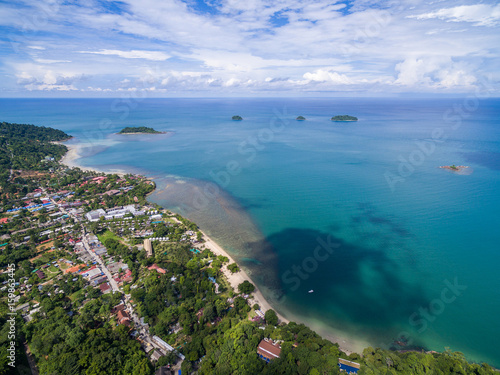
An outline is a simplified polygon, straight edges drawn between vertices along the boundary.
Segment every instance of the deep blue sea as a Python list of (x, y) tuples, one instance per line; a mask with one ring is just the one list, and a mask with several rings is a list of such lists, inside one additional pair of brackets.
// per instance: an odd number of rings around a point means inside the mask
[[(35, 124), (62, 129), (76, 138), (70, 143), (85, 145), (82, 165), (105, 169), (122, 169), (154, 177), (159, 188), (149, 199), (193, 219), (241, 262), (280, 313), (311, 325), (320, 332), (346, 340), (357, 339), (375, 346), (392, 347), (396, 340), (409, 342), (400, 348), (419, 347), (441, 351), (446, 347), (465, 353), (468, 359), (500, 366), (500, 323), (500, 225), (500, 99), (380, 99), (356, 98), (305, 99), (121, 99), (0, 99), (0, 121)], [(150, 126), (169, 134), (129, 136), (113, 134), (125, 126)], [(341, 114), (357, 115), (359, 122), (331, 122), (331, 116)], [(458, 174), (438, 167), (451, 164), (469, 166)], [(231, 121), (232, 115), (241, 115), (244, 121)], [(294, 120), (300, 114), (308, 120)]]

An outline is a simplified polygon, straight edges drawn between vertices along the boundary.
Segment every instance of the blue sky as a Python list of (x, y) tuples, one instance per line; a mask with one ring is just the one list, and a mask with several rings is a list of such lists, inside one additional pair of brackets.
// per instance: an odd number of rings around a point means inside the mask
[(87, 97), (116, 96), (126, 93), (155, 97), (180, 96), (246, 96), (403, 95), (414, 93), (422, 95), (472, 93), (485, 86), (497, 97), (500, 91), (500, 5), (497, 1), (437, 0), (340, 1), (308, 0), (131, 0), (117, 1), (95, 0), (30, 0), (0, 1), (0, 97), (36, 96)]

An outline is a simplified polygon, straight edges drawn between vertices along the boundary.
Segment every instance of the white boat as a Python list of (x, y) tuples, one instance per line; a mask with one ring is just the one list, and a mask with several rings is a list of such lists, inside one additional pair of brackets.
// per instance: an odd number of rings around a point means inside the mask
[(313, 293), (315, 291), (313, 290), (309, 290), (308, 293)]

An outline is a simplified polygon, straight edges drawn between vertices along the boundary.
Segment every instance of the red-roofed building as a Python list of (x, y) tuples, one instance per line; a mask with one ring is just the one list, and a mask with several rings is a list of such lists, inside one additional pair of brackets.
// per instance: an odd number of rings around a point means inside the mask
[(69, 268), (65, 270), (64, 269), (64, 273), (75, 273), (79, 271), (82, 268), (87, 267), (83, 264), (80, 264)]
[(126, 308), (125, 304), (121, 303), (121, 304), (114, 306), (112, 310), (111, 309), (111, 314), (115, 314), (119, 311), (124, 311)]
[(80, 272), (80, 274), (83, 274), (88, 272), (98, 267), (95, 265), (93, 265), (93, 266), (86, 270)]
[(111, 291), (111, 287), (110, 287), (109, 283), (103, 283), (99, 285), (99, 288), (103, 294), (108, 293)]
[(152, 266), (148, 267), (148, 270), (155, 270), (159, 273), (164, 274), (167, 272), (164, 269), (158, 266), (156, 265), (158, 264), (153, 264)]
[(121, 281), (124, 282), (131, 282), (132, 280), (132, 273), (128, 268), (123, 275), (121, 277)]
[(259, 344), (257, 351), (258, 354), (260, 358), (264, 359), (265, 361), (269, 363), (269, 361), (280, 357), (281, 349), (280, 343), (267, 338), (264, 338)]
[(0, 224), (4, 224), (8, 222), (8, 218), (1, 218), (0, 220)]
[(121, 274), (116, 275), (114, 278), (115, 281), (120, 284), (124, 282), (131, 282), (133, 278), (132, 277), (132, 273), (128, 268), (126, 271), (121, 273)]
[(123, 324), (127, 326), (131, 325), (130, 324), (130, 318), (128, 314), (125, 310), (119, 310), (116, 315), (118, 320), (119, 324)]
[(92, 179), (92, 181), (98, 184), (99, 184), (103, 183), (106, 179), (108, 177), (102, 176), (98, 177), (96, 177)]

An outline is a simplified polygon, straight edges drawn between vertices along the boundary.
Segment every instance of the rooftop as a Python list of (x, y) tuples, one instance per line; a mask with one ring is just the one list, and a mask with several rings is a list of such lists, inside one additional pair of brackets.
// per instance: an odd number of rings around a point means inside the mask
[(281, 347), (279, 342), (276, 342), (270, 339), (264, 338), (259, 344), (257, 351), (260, 357), (268, 361), (275, 358), (279, 358), (281, 351)]

